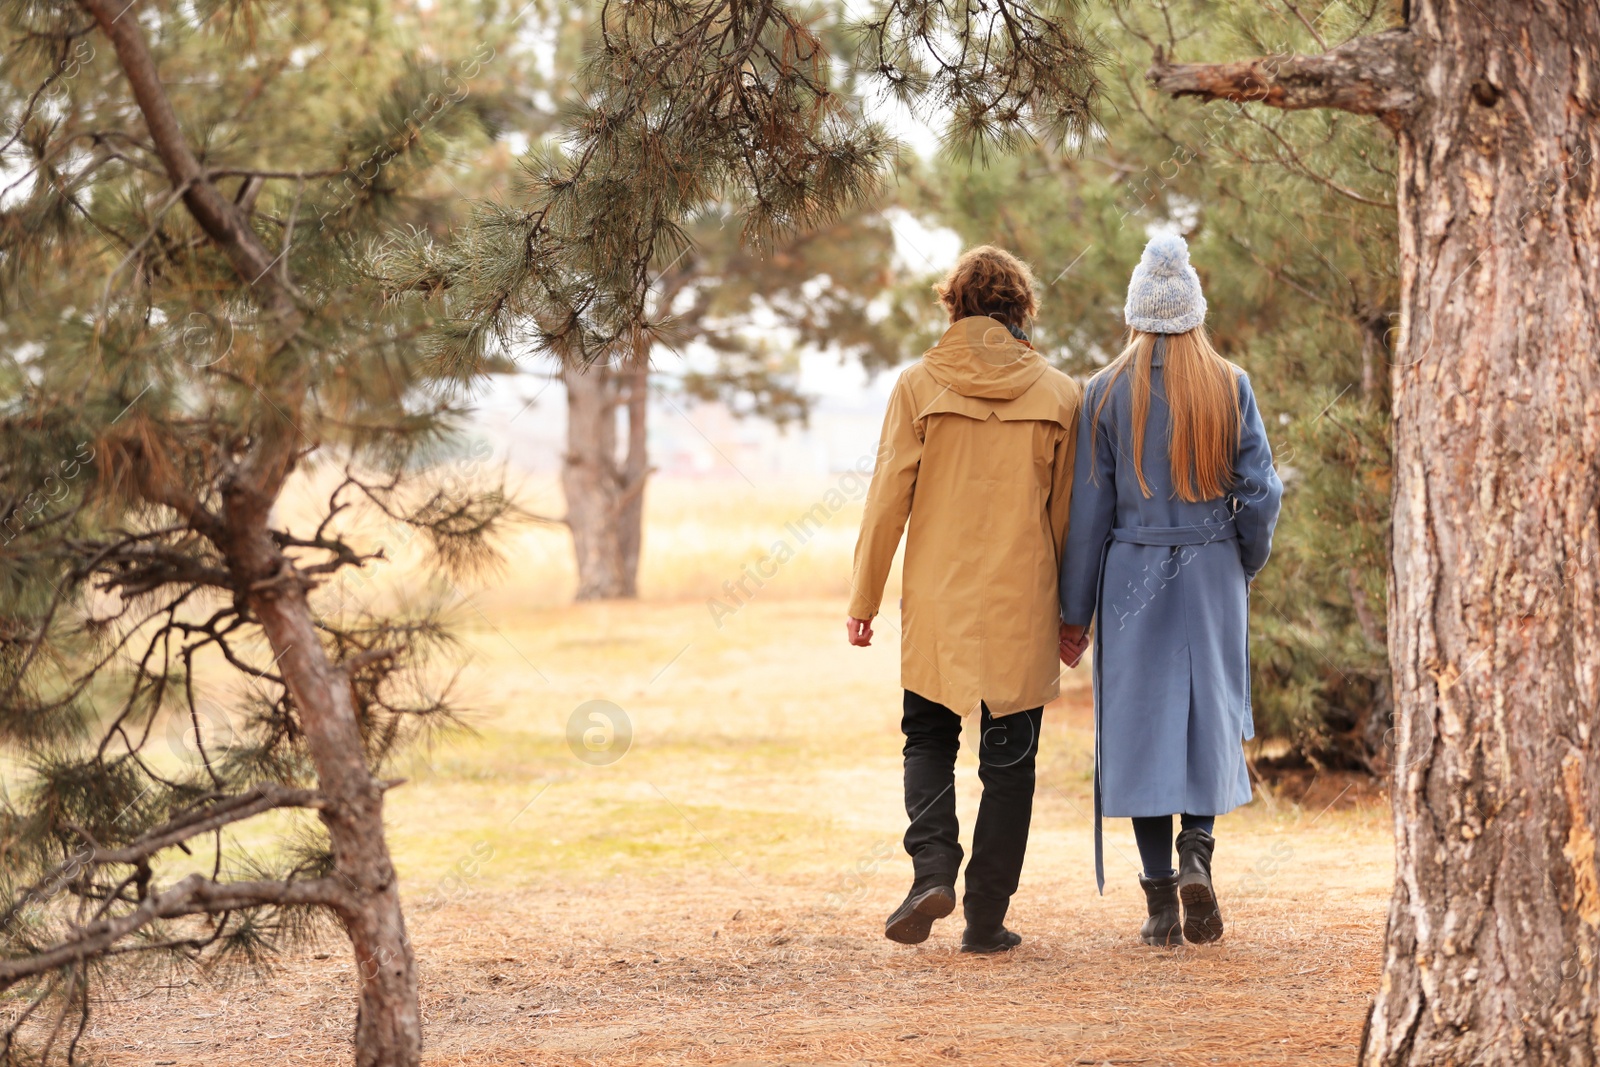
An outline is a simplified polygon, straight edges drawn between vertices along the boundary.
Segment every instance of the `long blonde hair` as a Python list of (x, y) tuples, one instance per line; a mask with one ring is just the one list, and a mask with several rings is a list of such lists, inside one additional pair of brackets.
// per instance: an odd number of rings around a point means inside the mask
[(1215, 352), (1202, 325), (1182, 334), (1161, 335), (1130, 329), (1128, 345), (1100, 375), (1106, 379), (1094, 416), (1096, 424), (1117, 377), (1128, 372), (1131, 383), (1133, 465), (1144, 497), (1152, 497), (1143, 469), (1144, 436), (1150, 406), (1152, 361), (1156, 342), (1164, 342), (1164, 386), (1170, 412), (1168, 445), (1172, 483), (1178, 497), (1190, 503), (1220, 498), (1232, 484), (1232, 467), (1239, 447), (1241, 419), (1237, 379), (1240, 369)]

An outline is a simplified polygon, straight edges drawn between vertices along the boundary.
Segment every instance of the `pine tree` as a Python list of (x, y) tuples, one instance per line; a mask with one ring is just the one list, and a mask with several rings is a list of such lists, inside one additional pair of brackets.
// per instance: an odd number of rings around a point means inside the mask
[[(89, 1008), (109, 969), (253, 966), (320, 926), (341, 930), (351, 942), (360, 984), (354, 1058), (364, 1066), (420, 1063), (417, 978), (383, 828), (384, 766), (410, 739), (450, 723), (451, 705), (423, 668), (448, 635), (431, 613), (377, 614), (337, 589), (411, 536), (427, 543), (447, 574), (489, 563), (491, 534), (512, 512), (498, 492), (444, 489), (427, 459), (446, 446), (462, 414), (419, 349), (428, 309), (381, 274), (381, 250), (394, 228), (441, 229), (452, 223), (466, 164), (486, 150), (497, 123), (518, 115), (509, 27), (493, 5), (466, 17), (381, 4), (283, 9), (146, 2), (5, 0), (0, 216), (0, 485), (0, 737), (13, 761), (0, 814), (0, 982), (11, 1006), (0, 1034), (0, 1064), (80, 1059)], [(311, 526), (285, 524), (277, 507), (293, 477), (314, 469), (335, 471), (334, 487)], [(295, 829), (274, 848), (242, 851), (232, 830), (270, 812)], [(362, 512), (392, 529), (381, 540), (355, 533)]]
[(1400, 313), (1391, 383), (1395, 462), (1389, 630), (1398, 737), (1394, 796), (1398, 875), (1390, 912), (1384, 973), (1359, 1058), (1367, 1065), (1595, 1063), (1594, 1021), (1600, 1013), (1600, 875), (1594, 846), (1600, 799), (1595, 663), (1600, 662), (1600, 527), (1600, 360), (1600, 184), (1594, 176), (1600, 141), (1600, 6), (1588, 0), (1484, 6), (1408, 0), (1395, 23), (1306, 54), (1277, 55), (1225, 63), (1179, 63), (1158, 54), (1149, 76), (1158, 91), (1205, 101), (1255, 102), (1287, 110), (1329, 109), (1376, 117), (1396, 138)]

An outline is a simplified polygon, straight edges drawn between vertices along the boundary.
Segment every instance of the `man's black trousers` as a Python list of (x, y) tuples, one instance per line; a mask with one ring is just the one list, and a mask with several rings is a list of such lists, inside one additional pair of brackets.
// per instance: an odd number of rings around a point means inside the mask
[[(1042, 707), (993, 719), (986, 705), (980, 711), (979, 775), (983, 790), (966, 875), (965, 894), (983, 903), (1003, 906), (1016, 891), (1025, 854), (1031, 819)], [(918, 887), (942, 884), (953, 886), (964, 855), (958, 837), (954, 774), (963, 720), (955, 711), (906, 690), (902, 720), (905, 800), (910, 824), (903, 842), (912, 859)]]

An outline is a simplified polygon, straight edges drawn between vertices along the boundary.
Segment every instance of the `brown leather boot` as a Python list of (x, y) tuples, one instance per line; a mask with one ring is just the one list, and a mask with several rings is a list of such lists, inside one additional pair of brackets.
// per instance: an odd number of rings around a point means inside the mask
[(1140, 931), (1140, 939), (1145, 944), (1166, 947), (1182, 945), (1184, 941), (1178, 891), (1179, 877), (1175, 875), (1156, 878), (1149, 878), (1142, 875), (1138, 879), (1146, 895), (1148, 916)]

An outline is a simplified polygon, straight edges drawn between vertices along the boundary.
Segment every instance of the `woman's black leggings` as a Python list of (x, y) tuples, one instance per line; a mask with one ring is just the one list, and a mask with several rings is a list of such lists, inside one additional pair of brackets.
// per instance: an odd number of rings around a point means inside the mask
[[(1137, 844), (1146, 878), (1169, 877), (1176, 873), (1172, 866), (1173, 825), (1171, 815), (1151, 817), (1136, 817), (1132, 819)], [(1182, 814), (1181, 819), (1182, 830), (1197, 828), (1212, 833), (1216, 817)]]

